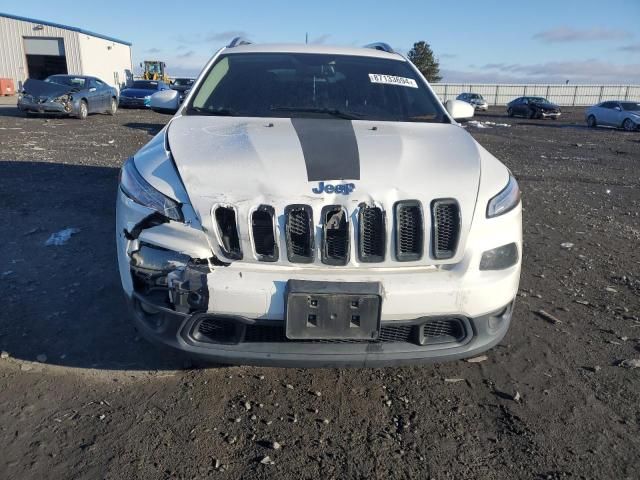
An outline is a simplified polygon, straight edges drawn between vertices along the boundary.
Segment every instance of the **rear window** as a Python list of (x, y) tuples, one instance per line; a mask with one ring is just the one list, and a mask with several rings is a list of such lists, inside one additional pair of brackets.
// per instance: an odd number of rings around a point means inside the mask
[(184, 114), (191, 115), (223, 115), (257, 117), (305, 117), (322, 118), (333, 117), (387, 121), (448, 122), (441, 105), (407, 62), (395, 60), (361, 56), (286, 53), (240, 53), (221, 56), (205, 75)]

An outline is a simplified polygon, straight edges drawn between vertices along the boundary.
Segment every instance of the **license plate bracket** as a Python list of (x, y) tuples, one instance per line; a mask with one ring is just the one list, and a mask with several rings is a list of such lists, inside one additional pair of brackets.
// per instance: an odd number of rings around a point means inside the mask
[(287, 284), (286, 303), (286, 338), (293, 340), (325, 339), (330, 340), (376, 340), (379, 334), (382, 299), (382, 288), (379, 282), (330, 282), (295, 280), (289, 280)]

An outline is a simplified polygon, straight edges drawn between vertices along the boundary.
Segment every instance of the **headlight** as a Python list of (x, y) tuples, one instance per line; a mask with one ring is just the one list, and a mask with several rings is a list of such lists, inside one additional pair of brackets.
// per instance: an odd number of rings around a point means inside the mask
[(124, 164), (120, 173), (120, 187), (124, 194), (139, 204), (154, 210), (171, 219), (177, 221), (185, 221), (179, 203), (172, 199), (165, 196), (149, 184), (140, 174), (135, 167), (132, 156)]
[(517, 182), (511, 174), (509, 176), (509, 180), (505, 188), (488, 202), (486, 215), (488, 219), (507, 213), (518, 205), (520, 201), (521, 193)]
[(68, 94), (65, 94), (55, 98), (53, 98), (53, 102), (66, 103), (69, 99), (70, 98)]

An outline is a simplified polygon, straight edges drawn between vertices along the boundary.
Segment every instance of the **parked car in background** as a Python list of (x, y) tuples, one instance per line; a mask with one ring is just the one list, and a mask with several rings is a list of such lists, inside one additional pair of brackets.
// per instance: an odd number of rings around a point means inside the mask
[(487, 111), (488, 109), (488, 104), (484, 98), (480, 94), (474, 93), (462, 93), (455, 99), (466, 102), (472, 105), (476, 110), (480, 110)]
[(89, 113), (104, 113), (115, 114), (118, 106), (118, 95), (117, 90), (96, 77), (68, 75), (54, 75), (47, 77), (44, 81), (32, 79), (27, 80), (18, 99), (18, 108), (28, 114), (37, 113), (61, 114), (75, 116), (80, 119), (86, 119)]
[(516, 98), (507, 104), (507, 112), (508, 116), (521, 116), (532, 119), (539, 118), (549, 118), (556, 119), (561, 116), (561, 110), (559, 106), (542, 97), (530, 96)]
[(585, 119), (589, 127), (593, 128), (598, 126), (602, 126), (623, 128), (628, 131), (632, 131), (637, 130), (640, 126), (640, 102), (630, 101), (605, 101), (588, 108), (585, 113)]
[(169, 85), (162, 81), (142, 80), (135, 80), (130, 87), (123, 89), (120, 94), (120, 107), (127, 107), (137, 108), (142, 107), (148, 107), (151, 95), (159, 91), (168, 90), (170, 89)]
[(180, 102), (182, 102), (186, 96), (186, 93), (190, 90), (193, 85), (195, 80), (190, 78), (177, 78), (171, 83), (170, 88), (179, 92), (180, 92)]

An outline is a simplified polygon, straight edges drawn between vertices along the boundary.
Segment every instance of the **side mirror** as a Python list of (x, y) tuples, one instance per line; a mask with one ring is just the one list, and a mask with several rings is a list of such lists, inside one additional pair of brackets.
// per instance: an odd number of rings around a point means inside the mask
[(155, 93), (151, 96), (149, 105), (152, 110), (159, 113), (168, 114), (172, 115), (176, 113), (179, 107), (179, 91), (169, 89), (167, 90), (163, 90)]
[(455, 120), (465, 120), (473, 118), (475, 111), (474, 107), (468, 103), (462, 101), (456, 100), (449, 100), (445, 103), (445, 107), (450, 116)]

